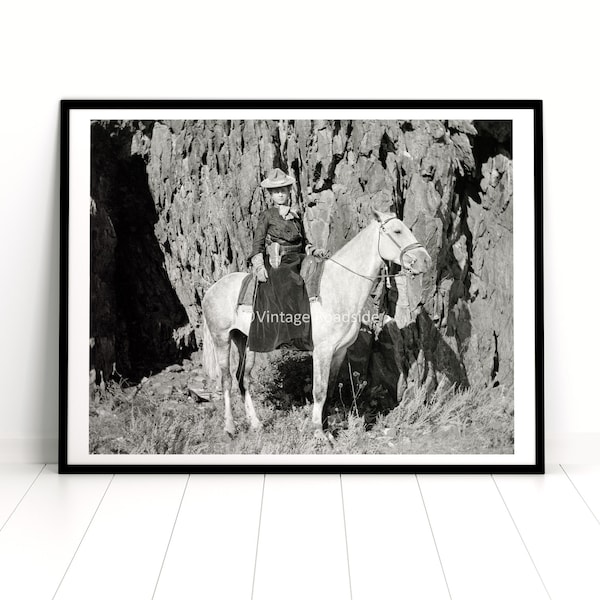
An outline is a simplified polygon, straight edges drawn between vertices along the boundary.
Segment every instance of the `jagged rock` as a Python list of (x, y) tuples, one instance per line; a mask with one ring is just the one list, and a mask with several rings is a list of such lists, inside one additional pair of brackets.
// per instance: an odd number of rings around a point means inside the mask
[(469, 134), (474, 135), (478, 133), (477, 129), (473, 125), (470, 121), (458, 120), (448, 120), (448, 129)]
[[(155, 124), (110, 121), (92, 124), (92, 158), (91, 181), (93, 207), (91, 247), (92, 272), (91, 289), (91, 333), (97, 350), (92, 351), (90, 368), (109, 377), (117, 373), (132, 381), (180, 360), (195, 347), (195, 332), (165, 268), (165, 254), (169, 247), (160, 244), (160, 227), (156, 227), (163, 213), (165, 204), (154, 199), (149, 188), (148, 160), (152, 153), (142, 156), (131, 152), (132, 145), (140, 149), (140, 137), (153, 130)], [(155, 139), (149, 146), (156, 148), (159, 142)]]
[[(464, 385), (477, 381), (509, 381), (512, 377), (512, 172), (510, 123), (475, 121), (290, 121), (230, 121), (101, 122), (93, 124), (93, 199), (98, 208), (97, 227), (106, 232), (91, 247), (106, 254), (91, 285), (99, 306), (93, 313), (99, 324), (93, 332), (96, 350), (92, 353), (92, 367), (109, 375), (114, 362), (119, 372), (132, 371), (143, 356), (150, 357), (140, 372), (157, 362), (185, 358), (197, 349), (202, 297), (209, 285), (230, 271), (246, 270), (254, 228), (268, 201), (259, 183), (269, 170), (278, 166), (296, 177), (295, 200), (303, 213), (307, 232), (316, 244), (335, 251), (370, 221), (372, 208), (396, 211), (429, 250), (434, 267), (415, 282), (399, 284), (392, 271), (392, 287), (385, 300), (388, 312), (396, 321), (385, 326), (378, 341), (365, 329), (349, 355), (362, 376), (381, 384), (401, 400), (417, 384), (433, 389), (443, 381)], [(125, 259), (131, 263), (126, 272), (137, 271), (136, 283), (122, 289), (117, 282), (116, 299), (107, 290), (112, 271), (122, 271)], [(124, 290), (134, 297), (128, 310), (123, 307)], [(114, 223), (114, 238), (107, 241), (108, 222)], [(97, 348), (104, 343), (109, 348), (99, 353)], [(134, 170), (132, 181), (124, 176)], [(422, 302), (420, 314), (414, 307)]]

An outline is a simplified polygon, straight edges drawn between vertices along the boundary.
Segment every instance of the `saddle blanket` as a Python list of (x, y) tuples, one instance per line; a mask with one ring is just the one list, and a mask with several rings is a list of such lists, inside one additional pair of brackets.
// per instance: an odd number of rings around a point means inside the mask
[(252, 306), (255, 295), (256, 286), (258, 282), (256, 277), (251, 273), (250, 273), (243, 279), (238, 298), (237, 305), (247, 305)]

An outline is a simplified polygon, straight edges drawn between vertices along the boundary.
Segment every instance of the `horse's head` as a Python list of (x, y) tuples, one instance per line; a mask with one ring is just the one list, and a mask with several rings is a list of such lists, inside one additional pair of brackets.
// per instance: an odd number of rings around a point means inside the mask
[(385, 260), (390, 261), (401, 266), (407, 273), (415, 275), (426, 272), (431, 268), (432, 260), (425, 248), (419, 243), (409, 228), (393, 213), (384, 213), (373, 210), (374, 216), (379, 225), (379, 237), (378, 246), (380, 256)]

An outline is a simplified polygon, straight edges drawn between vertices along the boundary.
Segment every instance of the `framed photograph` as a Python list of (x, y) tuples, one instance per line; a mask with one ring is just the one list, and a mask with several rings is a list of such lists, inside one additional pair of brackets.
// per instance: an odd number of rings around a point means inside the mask
[(542, 101), (94, 101), (64, 100), (61, 109), (61, 235), (60, 472), (187, 472), (540, 473), (544, 472), (542, 206)]

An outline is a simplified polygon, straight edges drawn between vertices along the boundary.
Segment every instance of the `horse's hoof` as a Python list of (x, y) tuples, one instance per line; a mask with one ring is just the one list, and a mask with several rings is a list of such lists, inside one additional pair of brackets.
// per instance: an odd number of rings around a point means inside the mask
[(322, 429), (316, 429), (314, 432), (314, 436), (316, 440), (325, 443), (328, 447), (333, 447), (333, 443), (334, 439), (330, 432), (325, 433)]
[(262, 422), (258, 420), (251, 422), (251, 426), (252, 430), (257, 431), (258, 431), (262, 430), (263, 426)]
[(227, 423), (224, 428), (225, 433), (232, 437), (236, 436), (235, 435), (235, 425), (232, 423)]

